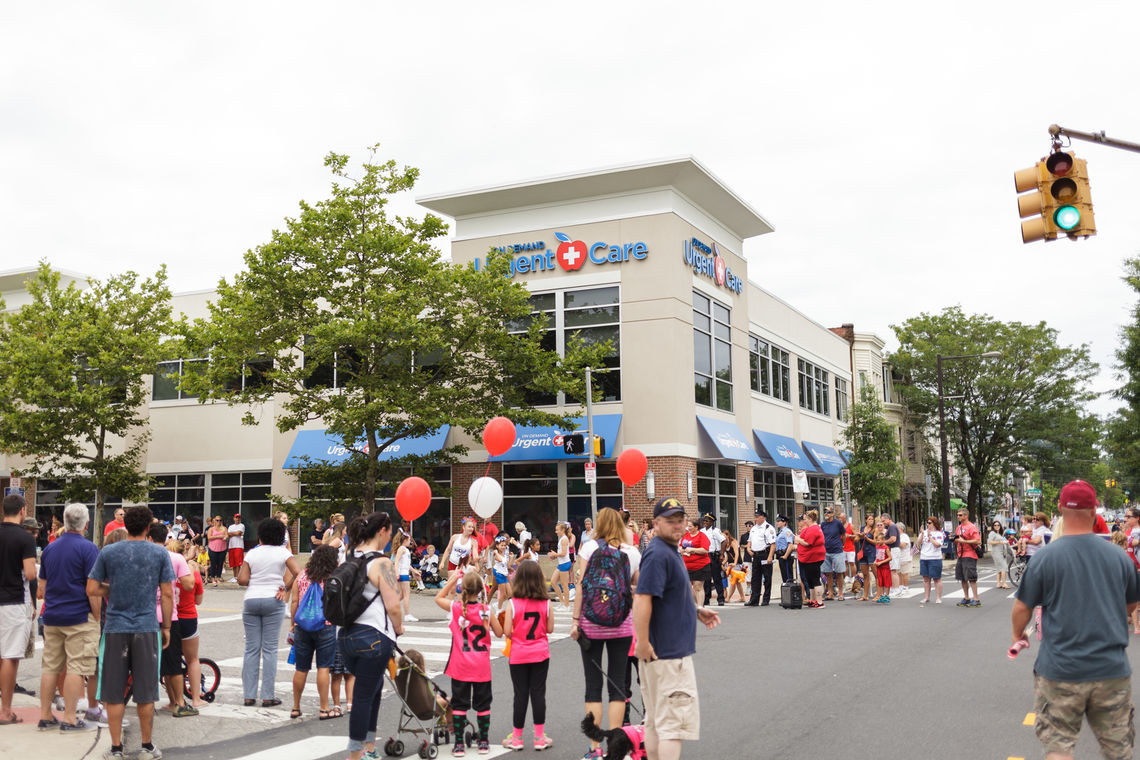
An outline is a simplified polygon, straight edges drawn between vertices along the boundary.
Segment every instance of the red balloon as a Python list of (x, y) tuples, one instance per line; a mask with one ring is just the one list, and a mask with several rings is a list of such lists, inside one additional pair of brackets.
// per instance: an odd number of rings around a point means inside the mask
[(626, 486), (632, 486), (638, 483), (646, 473), (648, 464), (645, 455), (639, 450), (635, 448), (627, 448), (619, 455), (616, 462), (617, 475)]
[(516, 427), (507, 417), (497, 416), (488, 421), (483, 432), (483, 443), (489, 454), (495, 456), (506, 453), (516, 441)]
[(423, 478), (412, 476), (403, 480), (396, 489), (395, 498), (397, 509), (403, 518), (410, 521), (417, 519), (425, 513), (431, 501), (431, 490), (429, 485)]

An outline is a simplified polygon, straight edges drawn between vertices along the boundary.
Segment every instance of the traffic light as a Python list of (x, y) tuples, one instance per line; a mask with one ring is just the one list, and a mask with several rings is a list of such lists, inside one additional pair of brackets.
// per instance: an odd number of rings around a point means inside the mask
[(593, 438), (593, 453), (595, 457), (605, 457), (605, 439), (595, 435)]
[(1096, 234), (1086, 162), (1076, 158), (1072, 153), (1058, 150), (1033, 167), (1015, 172), (1015, 188), (1020, 195), (1018, 199), (1020, 217), (1027, 220), (1022, 223), (1022, 235), (1024, 244), (1040, 240), (1053, 240), (1063, 235), (1073, 239)]
[(563, 437), (563, 449), (565, 454), (576, 455), (585, 453), (585, 443), (583, 434), (569, 434)]

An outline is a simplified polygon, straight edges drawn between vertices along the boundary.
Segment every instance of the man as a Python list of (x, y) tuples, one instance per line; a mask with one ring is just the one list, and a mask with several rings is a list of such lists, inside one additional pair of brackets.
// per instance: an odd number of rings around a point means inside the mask
[(321, 545), (323, 539), (324, 525), (322, 518), (315, 518), (313, 522), (313, 529), (309, 536), (310, 552), (314, 551), (317, 546)]
[(825, 556), (820, 569), (824, 576), (824, 600), (844, 601), (844, 579), (846, 572), (846, 565), (843, 545), (845, 537), (844, 523), (836, 518), (834, 508), (828, 507), (824, 513), (824, 520), (820, 526), (824, 536), (824, 546)]
[[(76, 716), (76, 705), (84, 690), (85, 678), (95, 676), (98, 653), (101, 598), (87, 594), (87, 576), (95, 564), (99, 551), (84, 535), (89, 519), (87, 507), (80, 503), (71, 503), (63, 511), (64, 532), (43, 551), (37, 595), (43, 602), (44, 634), (40, 690), (41, 713), (38, 728), (42, 730), (58, 727), (63, 732), (87, 730), (88, 722)], [(51, 714), (52, 700), (60, 674), (64, 674), (62, 692), (64, 706), (62, 723)], [(90, 704), (88, 713), (94, 715), (99, 712), (97, 704)]]
[(112, 531), (116, 529), (125, 527), (123, 520), (124, 518), (124, 509), (120, 507), (115, 510), (114, 515), (114, 520), (107, 523), (104, 529), (104, 537)]
[[(106, 705), (112, 747), (104, 756), (105, 760), (123, 760), (122, 725), (125, 708), (124, 697), (128, 675), (132, 680), (132, 688), (137, 710), (142, 748), (137, 755), (138, 760), (158, 760), (163, 754), (151, 743), (155, 704), (159, 696), (160, 651), (169, 644), (173, 605), (172, 583), (174, 574), (168, 552), (147, 540), (153, 515), (146, 505), (127, 508), (124, 518), (128, 539), (103, 548), (88, 576), (87, 594), (108, 598), (103, 635), (100, 646), (99, 699)], [(160, 592), (161, 624), (155, 614), (155, 598)]]
[(186, 541), (193, 540), (196, 534), (186, 521), (182, 515), (175, 516), (175, 523), (169, 529), (169, 540), (181, 540)]
[(695, 652), (696, 623), (699, 619), (709, 630), (720, 624), (718, 612), (705, 608), (696, 608), (690, 589), (688, 574), (677, 550), (686, 525), (684, 508), (676, 498), (662, 498), (655, 503), (653, 515), (656, 535), (647, 547), (642, 558), (633, 608), (633, 617), (637, 641), (636, 655), (641, 662), (641, 683), (644, 706), (645, 746), (649, 760), (675, 760), (681, 756), (682, 740), (699, 740), (699, 709), (697, 685), (692, 656)]
[(772, 582), (772, 561), (775, 553), (777, 536), (774, 527), (767, 522), (767, 516), (765, 510), (757, 509), (754, 515), (755, 523), (748, 533), (748, 544), (753, 557), (752, 585), (749, 600), (745, 606), (767, 606), (770, 602)]
[(900, 533), (898, 528), (889, 514), (883, 513), (880, 517), (883, 523), (886, 536), (886, 544), (890, 553), (890, 560), (889, 565), (891, 573), (892, 589), (893, 595), (898, 596), (905, 593), (905, 589), (901, 588), (899, 572), (901, 560)]
[(15, 690), (19, 661), (25, 657), (32, 630), (32, 622), (27, 612), (30, 598), (29, 585), (36, 577), (36, 548), (34, 539), (21, 526), (26, 516), (26, 505), (22, 496), (11, 494), (3, 498), (0, 528), (0, 726), (22, 722), (12, 711), (12, 701)]
[(199, 715), (197, 708), (185, 706), (182, 667), (182, 646), (181, 629), (178, 623), (178, 610), (180, 594), (194, 592), (194, 577), (184, 556), (167, 548), (167, 527), (160, 522), (154, 522), (148, 527), (147, 540), (166, 549), (175, 579), (172, 585), (172, 616), (162, 616), (161, 600), (156, 598), (156, 613), (159, 617), (159, 622), (168, 625), (171, 632), (168, 645), (163, 649), (160, 659), (160, 669), (168, 697), (168, 705), (161, 709), (169, 711), (177, 718)]
[(702, 518), (702, 525), (701, 532), (705, 534), (709, 541), (710, 577), (705, 579), (704, 596), (705, 600), (711, 600), (714, 589), (718, 600), (718, 606), (724, 606), (724, 586), (722, 582), (721, 561), (721, 548), (725, 538), (723, 532), (716, 526), (714, 517), (710, 514), (705, 514)]
[(1086, 717), (1105, 758), (1120, 760), (1133, 757), (1134, 733), (1130, 662), (1125, 651), (1129, 641), (1127, 617), (1135, 611), (1140, 601), (1140, 578), (1131, 559), (1093, 532), (1097, 497), (1093, 486), (1077, 479), (1062, 487), (1059, 504), (1064, 525), (1064, 539), (1050, 543), (1038, 551), (1018, 586), (1011, 616), (1013, 645), (1024, 647), (1030, 643), (1025, 633), (1035, 607), (1042, 607), (1041, 643), (1034, 666), (1035, 730), (1049, 760), (1072, 758), (1082, 722)]
[(233, 515), (233, 523), (227, 528), (228, 544), (228, 562), (234, 577), (230, 581), (237, 583), (237, 573), (244, 562), (244, 540), (245, 526), (239, 513)]
[[(969, 519), (969, 511), (963, 507), (957, 511), (957, 517), (959, 524), (955, 532), (955, 541), (958, 557), (955, 568), (955, 578), (961, 582), (964, 598), (956, 606), (963, 607), (980, 607), (981, 603), (978, 597), (977, 580), (977, 547), (981, 542), (981, 535), (978, 529)], [(969, 596), (972, 589), (973, 599)]]

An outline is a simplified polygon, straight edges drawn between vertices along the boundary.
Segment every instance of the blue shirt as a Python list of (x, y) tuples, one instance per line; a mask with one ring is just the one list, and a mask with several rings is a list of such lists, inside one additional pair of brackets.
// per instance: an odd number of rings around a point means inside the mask
[(824, 536), (825, 553), (829, 554), (843, 553), (843, 546), (845, 535), (845, 525), (838, 519), (833, 519), (830, 521), (825, 520), (819, 524)]
[(676, 546), (654, 536), (642, 556), (636, 591), (637, 595), (652, 596), (652, 613), (649, 626), (649, 641), (659, 659), (679, 659), (695, 653), (696, 626), (697, 618), (688, 573)]
[(51, 626), (70, 626), (84, 624), (92, 610), (86, 591), (86, 580), (100, 552), (93, 543), (78, 533), (65, 532), (43, 550), (39, 575), (46, 585), (44, 595), (43, 624)]
[(1042, 605), (1042, 639), (1033, 670), (1046, 679), (1067, 682), (1081, 682), (1129, 677), (1132, 673), (1125, 649), (1130, 644), (1126, 605), (1140, 600), (1140, 578), (1130, 557), (1122, 550), (1094, 534), (1069, 535), (1040, 549), (1034, 556), (1016, 592), (1016, 598), (1031, 608)]
[(174, 573), (167, 551), (162, 547), (144, 540), (126, 540), (104, 547), (98, 556), (88, 577), (100, 582), (109, 582), (109, 593), (104, 633), (139, 633), (158, 632), (159, 626), (155, 608), (156, 597), (160, 583), (171, 583), (174, 579)]
[(777, 553), (781, 554), (786, 551), (790, 541), (794, 538), (794, 533), (786, 526), (778, 531), (776, 545)]

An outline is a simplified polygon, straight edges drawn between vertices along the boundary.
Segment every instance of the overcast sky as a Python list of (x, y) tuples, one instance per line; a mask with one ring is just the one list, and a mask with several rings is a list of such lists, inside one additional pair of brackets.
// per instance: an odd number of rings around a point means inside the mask
[[(895, 344), (889, 325), (954, 304), (1004, 320), (1050, 323), (1067, 344), (1088, 343), (1102, 368), (1095, 391), (1114, 388), (1113, 353), (1133, 298), (1120, 279), (1123, 259), (1140, 254), (1140, 183), (1140, 155), (1082, 143), (1073, 146), (1089, 163), (1098, 235), (1086, 241), (1022, 244), (1012, 174), (1048, 153), (1050, 123), (1140, 142), (1135, 39), (1140, 3), (975, 2), (651, 3), (580, 1), (556, 6), (530, 2), (451, 3), (7, 3), (0, 12), (0, 193), (0, 271), (48, 261), (54, 266), (102, 277), (129, 269), (149, 274), (165, 262), (175, 292), (210, 288), (239, 269), (243, 251), (264, 242), (301, 199), (319, 200), (330, 184), (321, 159), (330, 149), (364, 158), (366, 146), (380, 142), (384, 156), (421, 168), (420, 195), (679, 155), (694, 155), (774, 225), (776, 232), (746, 242), (751, 279), (828, 327), (850, 322)], [(1092, 410), (1104, 414), (1116, 405), (1103, 399)]]

